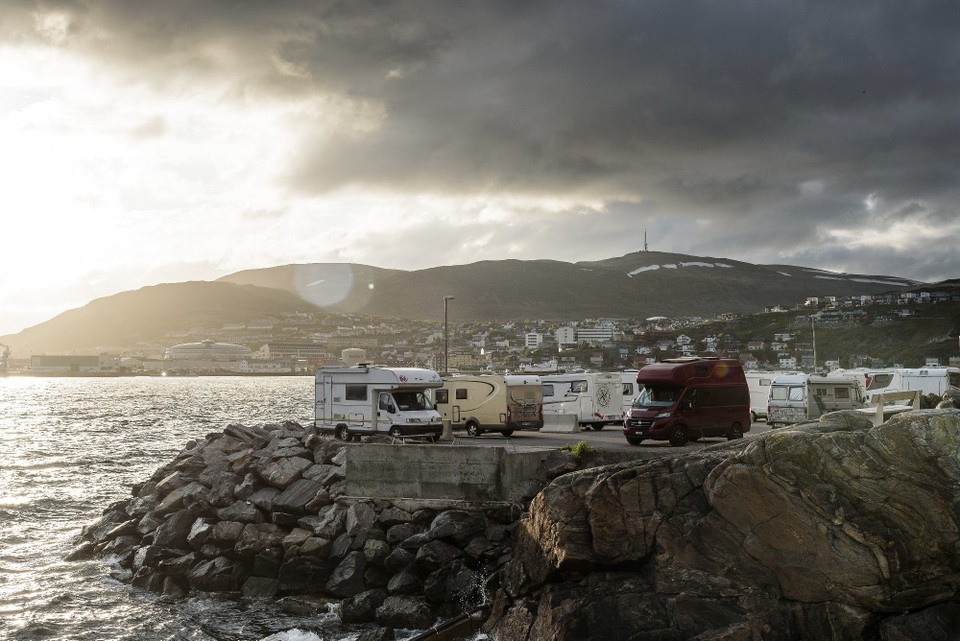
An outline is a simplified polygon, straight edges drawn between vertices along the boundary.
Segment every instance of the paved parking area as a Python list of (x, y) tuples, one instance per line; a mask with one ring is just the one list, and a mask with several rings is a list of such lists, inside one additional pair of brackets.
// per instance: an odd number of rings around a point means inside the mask
[[(506, 447), (511, 448), (534, 447), (561, 447), (568, 444), (574, 444), (582, 440), (586, 441), (592, 446), (599, 449), (614, 449), (634, 452), (640, 457), (661, 455), (723, 442), (725, 438), (708, 438), (689, 443), (681, 448), (672, 448), (667, 441), (644, 441), (640, 446), (632, 446), (626, 443), (621, 426), (607, 426), (603, 430), (597, 431), (590, 429), (572, 433), (517, 431), (509, 439), (496, 432), (487, 433), (475, 438), (468, 437), (463, 431), (455, 431), (454, 435), (456, 444)], [(745, 434), (745, 438), (751, 438), (757, 434), (771, 430), (764, 421), (752, 423), (749, 433)]]

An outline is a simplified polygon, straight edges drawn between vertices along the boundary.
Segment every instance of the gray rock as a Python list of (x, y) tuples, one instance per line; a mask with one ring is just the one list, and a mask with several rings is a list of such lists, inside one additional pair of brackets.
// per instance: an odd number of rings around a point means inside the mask
[(879, 631), (881, 641), (914, 641), (920, 639), (927, 641), (956, 641), (960, 630), (960, 603), (945, 603), (921, 610), (914, 613), (899, 615), (891, 617), (880, 624)]
[(282, 492), (274, 487), (263, 487), (256, 490), (247, 500), (253, 505), (264, 512), (268, 512), (274, 509), (274, 501)]
[(333, 482), (344, 479), (344, 468), (329, 464), (315, 464), (304, 471), (303, 477), (317, 482), (324, 487), (329, 487)]
[(172, 491), (164, 497), (154, 510), (154, 515), (163, 515), (183, 508), (185, 499), (205, 499), (208, 491), (206, 487), (195, 481), (187, 484)]
[(310, 556), (301, 555), (290, 559), (283, 562), (279, 569), (278, 576), (281, 591), (288, 592), (317, 591), (326, 584), (332, 570), (331, 564), (325, 560)]
[(271, 440), (272, 436), (268, 431), (258, 427), (246, 427), (242, 425), (237, 424), (230, 425), (224, 430), (224, 434), (230, 436), (254, 447), (262, 447)]
[(365, 591), (345, 599), (341, 603), (339, 612), (342, 623), (349, 624), (371, 623), (375, 620), (376, 610), (381, 606), (388, 595), (384, 589), (374, 589)]
[(253, 557), (267, 549), (281, 545), (288, 532), (282, 528), (265, 522), (264, 524), (247, 524), (234, 547), (235, 552), (242, 557)]
[(392, 551), (390, 546), (384, 541), (369, 539), (364, 543), (363, 552), (369, 564), (382, 566)]
[(393, 576), (388, 583), (387, 589), (390, 594), (410, 595), (422, 593), (423, 579), (414, 566), (412, 565), (405, 568)]
[(376, 612), (376, 621), (378, 625), (394, 628), (413, 629), (424, 629), (430, 627), (435, 619), (430, 607), (423, 599), (407, 596), (388, 596)]
[(333, 504), (322, 509), (319, 515), (301, 518), (298, 522), (301, 527), (309, 529), (319, 536), (333, 540), (345, 530), (345, 525), (346, 511), (341, 505)]
[(391, 628), (385, 628), (381, 627), (373, 630), (368, 630), (363, 632), (357, 637), (356, 641), (396, 641), (395, 631)]
[(246, 524), (235, 521), (219, 521), (214, 524), (208, 535), (207, 542), (220, 547), (227, 547), (232, 548), (241, 535)]
[(302, 447), (295, 439), (296, 445), (278, 448), (272, 455), (275, 459), (294, 457), (300, 457), (312, 462), (313, 454), (312, 450)]
[(398, 547), (393, 549), (384, 561), (384, 566), (389, 570), (397, 572), (413, 564), (416, 558), (416, 553), (402, 548)]
[(299, 553), (303, 555), (313, 556), (324, 559), (329, 558), (332, 547), (332, 541), (323, 537), (311, 536), (300, 546)]
[(306, 505), (315, 498), (324, 489), (321, 485), (315, 481), (307, 479), (299, 479), (293, 483), (273, 499), (273, 510), (302, 515), (306, 513)]
[(234, 488), (234, 495), (236, 499), (245, 500), (252, 496), (257, 489), (259, 489), (260, 485), (254, 474), (249, 473), (244, 476), (242, 481)]
[(300, 546), (310, 538), (313, 534), (311, 530), (300, 528), (295, 528), (283, 539), (282, 544), (285, 549), (295, 546)]
[(412, 519), (411, 513), (396, 507), (388, 507), (380, 511), (378, 517), (378, 521), (384, 528), (388, 529), (396, 525), (403, 523), (409, 523)]
[(264, 521), (263, 513), (255, 507), (252, 503), (245, 501), (237, 501), (227, 507), (218, 509), (217, 514), (218, 518), (227, 521), (235, 521), (243, 523), (260, 523)]
[(272, 598), (278, 593), (280, 584), (278, 580), (274, 578), (252, 576), (243, 583), (242, 590), (243, 596), (249, 598)]
[(182, 549), (189, 547), (187, 540), (188, 535), (195, 520), (195, 516), (189, 510), (181, 510), (168, 516), (154, 534), (154, 544), (166, 547)]
[(345, 598), (356, 595), (367, 589), (364, 583), (364, 572), (366, 568), (366, 559), (362, 552), (356, 551), (349, 553), (337, 566), (331, 575), (326, 585), (327, 591), (336, 596)]
[(200, 549), (207, 541), (216, 522), (213, 518), (197, 518), (191, 526), (190, 531), (187, 536), (187, 543), (190, 548), (196, 551)]
[(396, 544), (423, 532), (423, 528), (412, 523), (400, 523), (388, 529), (386, 533), (386, 541), (391, 544)]
[(447, 565), (456, 559), (462, 557), (463, 553), (460, 549), (448, 543), (439, 540), (435, 540), (427, 543), (419, 548), (416, 557), (416, 562), (418, 566), (426, 572), (433, 572)]
[(256, 468), (261, 479), (266, 483), (281, 490), (285, 489), (301, 477), (303, 471), (312, 465), (311, 461), (298, 457), (294, 457), (272, 461), (261, 467)]
[(432, 521), (428, 533), (431, 539), (450, 539), (463, 546), (472, 539), (476, 534), (484, 532), (486, 527), (486, 516), (481, 512), (471, 512), (459, 510), (449, 510), (441, 513)]
[(198, 590), (212, 592), (230, 592), (239, 590), (244, 580), (242, 568), (235, 562), (223, 556), (197, 564), (189, 573), (189, 584)]
[(365, 502), (359, 502), (350, 506), (347, 511), (345, 525), (347, 534), (354, 536), (362, 529), (370, 529), (376, 521), (377, 516), (372, 504)]

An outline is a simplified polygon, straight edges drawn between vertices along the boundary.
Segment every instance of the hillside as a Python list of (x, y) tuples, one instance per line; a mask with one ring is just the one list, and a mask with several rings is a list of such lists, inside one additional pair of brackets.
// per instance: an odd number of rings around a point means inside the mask
[(318, 311), (286, 291), (248, 285), (203, 281), (156, 285), (97, 299), (82, 307), (65, 312), (50, 320), (27, 329), (15, 335), (2, 337), (0, 341), (13, 347), (15, 353), (44, 352), (95, 352), (155, 343), (169, 332), (183, 331), (195, 327), (219, 327), (228, 322), (247, 321), (283, 312)]
[(359, 312), (375, 316), (433, 320), (443, 316), (442, 296), (455, 295), (455, 317), (459, 320), (532, 319), (571, 319), (592, 317), (711, 316), (722, 312), (755, 313), (774, 305), (794, 306), (809, 296), (871, 294), (914, 285), (914, 281), (888, 276), (841, 274), (791, 266), (760, 266), (733, 260), (654, 252), (638, 252), (601, 261), (572, 263), (546, 260), (503, 260), (409, 271), (380, 269), (362, 265), (321, 263), (285, 266), (240, 272), (223, 277), (219, 281), (282, 288), (332, 312)]
[(511, 320), (571, 320), (600, 317), (641, 319), (653, 316), (712, 317), (724, 311), (750, 315), (776, 305), (792, 307), (815, 295), (844, 296), (884, 292), (917, 285), (897, 277), (839, 274), (789, 266), (762, 266), (726, 259), (651, 252), (640, 252), (601, 261), (573, 263), (545, 260), (502, 260), (410, 271), (384, 269), (363, 265), (327, 263), (283, 266), (239, 272), (212, 282), (169, 283), (104, 297), (14, 335), (0, 337), (0, 342), (12, 346), (15, 354), (118, 351), (167, 346), (190, 329), (216, 330), (229, 323), (236, 324), (292, 312), (360, 313), (372, 317), (406, 320), (441, 320), (444, 294), (456, 296), (449, 313), (452, 322)]

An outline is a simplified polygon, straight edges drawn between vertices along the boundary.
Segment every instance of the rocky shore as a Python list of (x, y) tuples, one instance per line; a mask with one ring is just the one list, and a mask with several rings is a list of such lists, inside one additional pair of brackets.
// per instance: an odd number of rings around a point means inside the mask
[(485, 630), (495, 639), (516, 641), (596, 639), (731, 641), (860, 640), (957, 640), (960, 633), (960, 413), (949, 399), (941, 408), (903, 413), (877, 427), (853, 411), (825, 415), (820, 421), (772, 431), (750, 439), (712, 446), (687, 454), (572, 473), (559, 477), (537, 496), (516, 534), (513, 554)]
[(434, 505), (345, 495), (348, 448), (366, 446), (335, 441), (295, 423), (250, 427), (235, 424), (188, 446), (85, 529), (74, 557), (109, 557), (126, 580), (141, 588), (175, 596), (199, 589), (252, 598), (291, 599), (321, 607), (335, 601), (343, 623), (376, 626), (360, 638), (391, 639), (394, 628), (427, 629), (445, 618), (483, 610), (473, 625), (499, 641), (579, 640), (590, 639), (741, 641), (958, 639), (960, 609), (960, 396), (950, 395), (935, 409), (903, 413), (877, 427), (855, 412), (838, 412), (810, 422), (700, 449), (680, 449), (655, 459), (621, 461), (597, 451), (580, 460), (559, 450), (545, 462), (528, 496), (514, 503)]
[[(143, 589), (177, 597), (193, 590), (228, 593), (238, 597), (311, 599), (319, 606), (337, 601), (344, 624), (374, 623), (383, 628), (425, 629), (446, 617), (477, 610), (487, 598), (485, 582), (510, 559), (512, 534), (531, 497), (552, 478), (578, 468), (575, 458), (562, 450), (550, 456), (539, 483), (533, 483), (530, 495), (516, 503), (431, 507), (430, 502), (398, 501), (344, 496), (347, 449), (378, 441), (374, 436), (359, 444), (347, 444), (292, 422), (258, 427), (232, 425), (200, 442), (191, 442), (169, 463), (158, 469), (149, 480), (133, 487), (131, 496), (108, 507), (97, 522), (84, 528), (74, 558), (97, 556), (111, 559), (119, 568), (120, 577)], [(593, 453), (594, 464), (603, 462), (602, 453)]]

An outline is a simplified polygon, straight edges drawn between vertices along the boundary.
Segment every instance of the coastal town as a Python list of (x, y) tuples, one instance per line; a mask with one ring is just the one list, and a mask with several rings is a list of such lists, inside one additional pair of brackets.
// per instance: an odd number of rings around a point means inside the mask
[(777, 330), (756, 330), (743, 315), (723, 314), (713, 318), (655, 316), (643, 319), (601, 318), (578, 320), (526, 320), (458, 322), (452, 313), (450, 322), (379, 319), (357, 315), (333, 315), (320, 312), (299, 312), (168, 333), (153, 344), (106, 347), (99, 353), (13, 354), (9, 359), (9, 373), (27, 375), (310, 375), (317, 367), (368, 362), (391, 366), (416, 366), (461, 373), (500, 372), (554, 373), (564, 371), (635, 369), (661, 359), (695, 354), (737, 358), (749, 369), (813, 370), (865, 366), (960, 365), (955, 341), (935, 354), (916, 354), (916, 362), (901, 362), (872, 353), (816, 354), (816, 330), (850, 327), (883, 327), (935, 317), (942, 306), (960, 301), (960, 293), (948, 290), (922, 290), (850, 297), (814, 296), (794, 308), (772, 307), (753, 317), (771, 319), (765, 324)]

